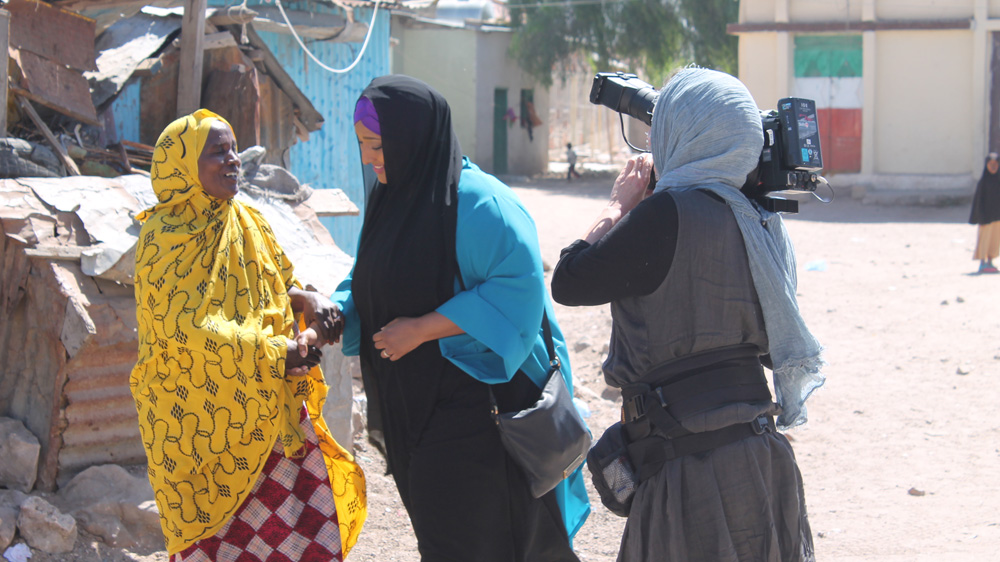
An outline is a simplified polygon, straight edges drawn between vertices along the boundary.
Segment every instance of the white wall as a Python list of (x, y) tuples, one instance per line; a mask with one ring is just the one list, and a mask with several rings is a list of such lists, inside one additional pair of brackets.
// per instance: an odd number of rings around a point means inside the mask
[(444, 29), (439, 28), (417, 29), (397, 25), (393, 29), (393, 36), (399, 40), (399, 45), (393, 49), (393, 72), (413, 76), (426, 82), (445, 96), (451, 108), (453, 124), (464, 154), (471, 156), (477, 152), (476, 122), (477, 104), (475, 77), (477, 72), (476, 59), (477, 42), (474, 31), (459, 29)]
[(875, 85), (875, 173), (902, 174), (957, 174), (971, 171), (973, 161), (977, 166), (982, 157), (973, 154), (973, 131), (979, 130), (973, 122), (973, 110), (971, 106), (972, 40), (970, 31), (939, 31), (935, 32), (903, 31), (877, 33)]
[[(787, 13), (789, 21), (798, 22), (859, 21), (862, 17), (865, 3), (870, 2), (874, 8), (875, 18), (884, 20), (943, 19), (972, 18), (975, 2), (983, 0), (750, 0), (742, 0), (740, 8), (740, 22), (751, 22), (774, 21), (776, 13)], [(1000, 9), (999, 0), (988, 0), (991, 12)]]
[(861, 19), (862, 5), (862, 0), (776, 0), (779, 4), (788, 1), (788, 8), (789, 20), (796, 22), (811, 22), (857, 20)]
[[(788, 34), (766, 33), (755, 33), (739, 36), (738, 75), (750, 91), (759, 107), (763, 109), (774, 108), (777, 100), (788, 95), (789, 84), (780, 82), (778, 69), (781, 65), (778, 59), (779, 53), (778, 45), (779, 35), (784, 36)], [(790, 62), (784, 61), (785, 68), (789, 68)]]
[(412, 27), (401, 21), (393, 26), (393, 36), (399, 43), (393, 50), (393, 72), (410, 75), (425, 81), (443, 94), (451, 106), (454, 127), (464, 154), (485, 170), (493, 171), (493, 117), (494, 88), (508, 88), (508, 104), (520, 115), (520, 89), (534, 89), (536, 112), (544, 122), (533, 130), (534, 141), (529, 143), (527, 133), (518, 123), (508, 129), (508, 174), (530, 175), (546, 171), (548, 163), (547, 147), (548, 129), (548, 93), (523, 74), (507, 53), (511, 34), (506, 31), (442, 26)]
[(773, 21), (775, 16), (776, 3), (784, 4), (789, 0), (757, 0), (753, 1), (741, 0), (740, 3), (739, 20), (741, 23), (750, 22)]
[[(622, 137), (620, 116), (610, 108), (590, 103), (589, 95), (593, 85), (595, 74), (584, 61), (578, 60), (572, 62), (564, 80), (559, 76), (554, 77), (554, 82), (549, 91), (549, 154), (553, 161), (565, 162), (566, 143), (572, 143), (578, 156), (578, 163), (582, 166), (586, 164), (607, 164), (622, 165), (633, 153)], [(633, 145), (644, 147), (649, 128), (639, 121), (625, 116), (626, 134)], [(599, 69), (604, 73), (613, 69)]]
[[(772, 23), (786, 16), (789, 24), (846, 21), (859, 22), (866, 16), (878, 22), (955, 20), (974, 19), (969, 30), (880, 30), (864, 32), (865, 84), (862, 175), (856, 181), (886, 189), (939, 189), (963, 192), (969, 189), (981, 169), (982, 152), (986, 144), (989, 97), (988, 61), (991, 56), (988, 31), (1000, 29), (1000, 0), (741, 0), (740, 23)], [(742, 33), (739, 37), (739, 75), (762, 108), (788, 93), (789, 81), (794, 74), (791, 43), (796, 33), (767, 31)], [(998, 18), (986, 20), (987, 15)]]
[(531, 141), (526, 130), (517, 123), (507, 128), (507, 163), (508, 173), (514, 175), (531, 175), (544, 172), (548, 164), (548, 91), (522, 72), (515, 61), (507, 55), (511, 34), (505, 31), (480, 31), (478, 35), (477, 64), (479, 71), (477, 75), (480, 102), (477, 113), (479, 148), (475, 158), (486, 169), (493, 169), (494, 89), (506, 87), (508, 104), (520, 118), (521, 112), (520, 100), (522, 88), (534, 90), (534, 104), (536, 113), (543, 123), (533, 128)]
[(874, 0), (876, 19), (904, 19), (908, 20), (917, 19), (956, 19), (973, 17), (973, 13), (976, 2), (981, 0)]

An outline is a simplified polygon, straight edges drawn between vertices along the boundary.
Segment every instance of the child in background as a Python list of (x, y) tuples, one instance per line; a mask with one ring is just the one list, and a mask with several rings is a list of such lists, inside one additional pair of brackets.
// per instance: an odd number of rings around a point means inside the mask
[(566, 157), (568, 162), (567, 181), (571, 181), (574, 176), (580, 178), (582, 175), (575, 171), (575, 167), (577, 160), (577, 154), (573, 149), (571, 143), (567, 143)]
[(978, 225), (977, 242), (973, 258), (980, 261), (978, 273), (997, 273), (998, 271), (992, 261), (1000, 252), (1000, 174), (1000, 164), (997, 153), (993, 152), (989, 154), (981, 177), (978, 183), (974, 196), (969, 222)]

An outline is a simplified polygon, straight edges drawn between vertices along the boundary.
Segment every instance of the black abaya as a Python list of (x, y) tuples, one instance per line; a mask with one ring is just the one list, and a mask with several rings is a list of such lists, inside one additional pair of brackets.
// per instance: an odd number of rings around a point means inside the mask
[(993, 174), (985, 166), (982, 175), (977, 185), (973, 199), (969, 222), (971, 224), (984, 225), (1000, 220), (1000, 173)]
[[(527, 483), (504, 450), (489, 412), (488, 387), (443, 358), (437, 341), (427, 342), (396, 361), (382, 359), (371, 337), (390, 321), (402, 317), (418, 317), (434, 311), (454, 295), (458, 268), (455, 252), (457, 211), (462, 161), (446, 101), (426, 84), (406, 76), (377, 77), (362, 94), (372, 100), (379, 119), (387, 183), (375, 185), (365, 216), (352, 282), (352, 292), (361, 323), (361, 367), (371, 412), (378, 412), (379, 419), (369, 421), (384, 431), (387, 462), (412, 523), (423, 561), (575, 561), (553, 491), (538, 500), (531, 497)], [(538, 388), (520, 373), (511, 383), (495, 387), (512, 410), (537, 397)]]

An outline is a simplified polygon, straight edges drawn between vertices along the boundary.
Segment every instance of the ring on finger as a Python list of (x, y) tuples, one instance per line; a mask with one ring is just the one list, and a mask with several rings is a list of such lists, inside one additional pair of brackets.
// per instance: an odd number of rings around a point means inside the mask
[(383, 350), (381, 353), (382, 357), (384, 358), (388, 358), (390, 357), (386, 350)]

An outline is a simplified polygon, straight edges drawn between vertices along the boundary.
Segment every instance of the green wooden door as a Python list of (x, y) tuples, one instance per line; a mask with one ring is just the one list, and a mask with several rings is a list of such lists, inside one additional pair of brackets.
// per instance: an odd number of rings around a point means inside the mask
[(501, 88), (496, 88), (494, 94), (494, 113), (493, 136), (493, 168), (492, 173), (495, 175), (502, 175), (507, 173), (508, 156), (507, 149), (507, 123), (504, 117), (507, 111), (507, 89)]

